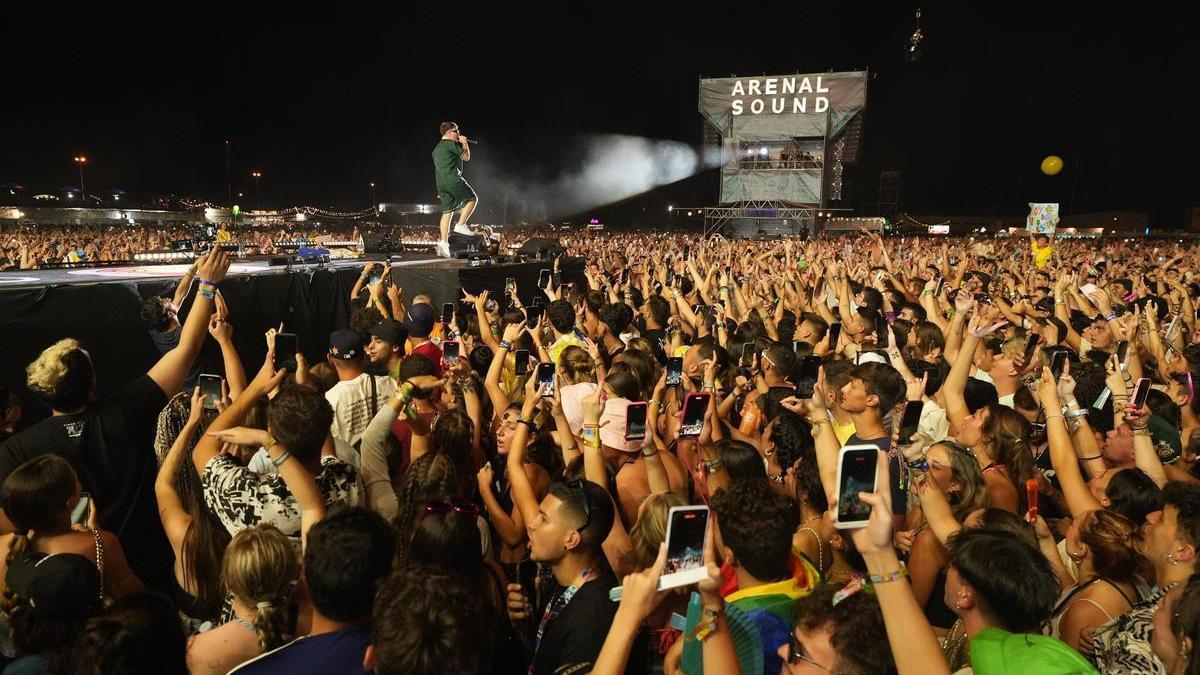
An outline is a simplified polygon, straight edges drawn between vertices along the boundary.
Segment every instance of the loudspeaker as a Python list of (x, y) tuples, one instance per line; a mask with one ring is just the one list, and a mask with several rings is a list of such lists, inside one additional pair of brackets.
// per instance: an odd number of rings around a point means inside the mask
[(564, 250), (557, 238), (543, 238), (539, 237), (529, 239), (520, 247), (519, 252), (529, 256), (536, 256), (541, 258), (557, 256), (562, 254)]

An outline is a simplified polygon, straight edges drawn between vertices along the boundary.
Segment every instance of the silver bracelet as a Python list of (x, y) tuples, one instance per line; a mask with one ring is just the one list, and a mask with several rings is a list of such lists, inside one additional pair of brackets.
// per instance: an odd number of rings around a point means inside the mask
[(285, 450), (279, 457), (272, 460), (273, 464), (277, 469), (283, 465), (287, 461), (291, 458), (290, 452)]

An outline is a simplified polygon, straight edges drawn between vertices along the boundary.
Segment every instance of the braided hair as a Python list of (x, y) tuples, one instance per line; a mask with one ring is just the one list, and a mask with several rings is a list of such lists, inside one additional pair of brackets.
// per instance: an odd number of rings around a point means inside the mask
[(288, 640), (288, 613), (287, 602), (300, 571), (300, 561), (290, 540), (273, 525), (265, 524), (238, 533), (229, 544), (222, 568), (222, 577), (235, 598), (256, 608), (252, 624), (261, 649), (265, 652), (280, 646)]

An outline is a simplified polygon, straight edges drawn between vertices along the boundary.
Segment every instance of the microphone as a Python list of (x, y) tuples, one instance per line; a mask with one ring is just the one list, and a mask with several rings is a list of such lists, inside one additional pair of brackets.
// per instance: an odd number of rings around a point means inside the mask
[(467, 139), (468, 144), (474, 145), (478, 145), (479, 141), (472, 139)]

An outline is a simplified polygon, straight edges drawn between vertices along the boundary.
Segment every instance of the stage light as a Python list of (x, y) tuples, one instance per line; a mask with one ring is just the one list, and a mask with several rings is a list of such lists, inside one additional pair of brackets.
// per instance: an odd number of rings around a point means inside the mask
[(668, 212), (673, 212), (673, 206), (668, 206)]
[(690, 217), (694, 214), (693, 213), (692, 211), (688, 211), (687, 215)]

